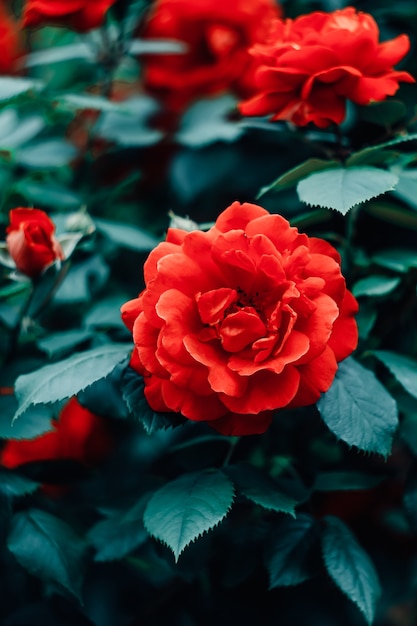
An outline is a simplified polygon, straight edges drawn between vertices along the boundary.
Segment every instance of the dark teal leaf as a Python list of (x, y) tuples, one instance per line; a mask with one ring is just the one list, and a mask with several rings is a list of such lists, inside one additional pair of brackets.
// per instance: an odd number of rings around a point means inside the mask
[(231, 508), (234, 496), (234, 488), (229, 478), (222, 472), (214, 470), (184, 474), (164, 486), (153, 494), (146, 507), (144, 517), (144, 524), (150, 534), (164, 543), (174, 552), (176, 562), (187, 545), (222, 521)]
[(159, 242), (157, 238), (133, 225), (126, 224), (103, 219), (95, 219), (94, 221), (99, 232), (100, 232), (113, 242), (119, 246), (131, 249), (138, 252), (147, 252), (152, 250)]
[(79, 194), (63, 185), (59, 185), (58, 183), (51, 180), (46, 180), (42, 182), (28, 178), (19, 178), (13, 189), (14, 193), (21, 194), (26, 200), (28, 205), (32, 205), (56, 210), (59, 209), (78, 209), (82, 204), (82, 199)]
[(63, 139), (58, 138), (56, 139), (45, 139), (32, 144), (28, 144), (15, 152), (15, 160), (22, 166), (35, 170), (54, 170), (69, 165), (72, 160), (77, 156), (77, 150), (74, 145)]
[(41, 81), (28, 78), (2, 76), (0, 79), (0, 101), (6, 101), (21, 95), (30, 91), (38, 91), (42, 89), (44, 85)]
[(297, 183), (297, 190), (300, 200), (312, 206), (319, 206), (337, 210), (344, 215), (354, 206), (393, 189), (398, 181), (398, 176), (385, 170), (369, 166), (347, 168), (341, 167), (312, 174)]
[(68, 354), (74, 352), (74, 348), (92, 338), (92, 331), (75, 329), (56, 333), (51, 333), (39, 340), (37, 342), (38, 347), (48, 355), (49, 357), (62, 358)]
[(81, 589), (83, 577), (83, 563), (86, 545), (66, 522), (44, 511), (35, 509), (17, 513), (12, 519), (10, 531), (7, 542), (8, 547), (20, 564), (34, 576), (39, 578), (46, 582), (53, 582), (68, 590), (79, 599), (81, 598)]
[(338, 518), (328, 516), (325, 520), (325, 526), (322, 533), (322, 549), (325, 566), (330, 576), (336, 584), (350, 600), (356, 604), (369, 624), (374, 621), (376, 606), (381, 594), (381, 589), (376, 571), (368, 555), (358, 543), (352, 533)]
[(29, 374), (22, 375), (17, 379), (15, 391), (19, 402), (19, 406), (14, 418), (15, 420), (32, 405), (50, 403), (69, 398), (90, 385), (97, 380), (105, 377), (114, 369), (118, 362), (124, 359), (129, 352), (130, 346), (125, 344), (107, 344), (88, 351), (77, 353), (66, 359), (39, 369)]
[(155, 39), (133, 39), (129, 44), (129, 53), (133, 55), (154, 54), (181, 54), (185, 52), (187, 48), (182, 42), (160, 39)]
[(302, 583), (310, 578), (313, 570), (312, 553), (317, 540), (317, 527), (315, 519), (309, 515), (302, 513), (294, 519), (288, 518), (273, 526), (273, 534), (270, 542), (266, 544), (264, 556), (266, 566), (269, 572), (269, 588), (271, 589), (282, 586), (290, 586)]
[(381, 483), (386, 477), (369, 474), (363, 472), (347, 471), (334, 471), (330, 472), (325, 472), (318, 474), (314, 483), (313, 488), (316, 491), (341, 491), (366, 490), (374, 487)]
[(410, 395), (417, 399), (417, 359), (389, 351), (374, 351), (374, 355), (387, 367), (396, 379)]
[(259, 198), (266, 193), (273, 191), (277, 192), (284, 189), (295, 186), (298, 182), (313, 173), (340, 167), (340, 163), (336, 161), (327, 160), (315, 158), (311, 158), (281, 175), (275, 181), (261, 189), (257, 196)]
[(108, 519), (100, 521), (91, 528), (88, 534), (88, 537), (96, 551), (95, 561), (108, 561), (122, 559), (146, 542), (149, 536), (144, 527), (142, 518), (146, 502), (146, 499), (141, 507), (135, 507), (135, 515), (127, 513), (123, 513), (114, 515)]
[(283, 491), (279, 484), (267, 474), (263, 471), (252, 466), (243, 464), (236, 465), (225, 468), (226, 473), (231, 477), (238, 491), (246, 497), (264, 508), (278, 512), (288, 513), (295, 516), (295, 512), (296, 500)]
[(33, 493), (39, 487), (38, 483), (3, 467), (0, 467), (0, 492), (6, 496), (17, 497), (27, 495)]
[(381, 275), (374, 275), (358, 280), (354, 285), (352, 291), (355, 297), (366, 296), (370, 297), (375, 296), (382, 296), (390, 294), (400, 283), (400, 278), (396, 277), (389, 277)]
[(91, 307), (84, 318), (84, 325), (88, 328), (105, 328), (103, 329), (124, 327), (121, 317), (120, 309), (123, 304), (129, 300), (129, 296), (125, 295), (115, 295), (100, 300)]
[(374, 452), (387, 457), (391, 449), (393, 436), (398, 425), (398, 411), (395, 401), (371, 371), (363, 367), (351, 357), (341, 363), (333, 383), (329, 390), (323, 394), (317, 404), (322, 418), (332, 432), (349, 445), (368, 452)]
[(372, 258), (373, 262), (381, 266), (394, 271), (402, 273), (406, 273), (409, 269), (417, 267), (417, 252), (411, 249), (409, 250), (403, 248), (401, 249), (387, 249), (376, 254)]
[(122, 395), (132, 417), (142, 423), (147, 433), (150, 434), (158, 430), (172, 428), (183, 424), (186, 420), (180, 414), (167, 412), (166, 413), (156, 412), (151, 408), (146, 399), (144, 393), (144, 379), (128, 366), (125, 371), (121, 384)]
[(0, 439), (32, 439), (44, 433), (52, 430), (52, 414), (50, 406), (38, 405), (31, 407), (27, 410), (23, 419), (13, 421), (13, 417), (18, 407), (16, 398), (12, 395), (8, 396), (4, 395), (0, 395)]
[(42, 50), (35, 51), (25, 55), (24, 60), (25, 67), (33, 67), (41, 65), (48, 65), (65, 61), (85, 60), (93, 63), (95, 59), (95, 55), (93, 47), (87, 43), (83, 42), (76, 42), (66, 45), (52, 46)]
[(46, 121), (43, 115), (34, 114), (23, 117), (19, 117), (15, 108), (10, 107), (2, 110), (0, 113), (0, 150), (11, 150), (18, 147), (28, 141), (34, 138), (46, 125)]
[(176, 136), (177, 141), (181, 144), (189, 147), (196, 148), (207, 146), (217, 141), (226, 142), (226, 143), (235, 141), (243, 134), (243, 127), (236, 122), (231, 120), (227, 117), (236, 107), (236, 99), (229, 95), (205, 100), (200, 100), (193, 104), (185, 113), (181, 121), (181, 124)]
[(150, 123), (150, 118), (157, 112), (158, 108), (154, 100), (144, 96), (138, 96), (123, 102), (123, 112), (117, 111), (108, 111), (102, 113), (95, 127), (95, 133), (100, 137), (124, 147), (147, 147), (153, 145), (161, 140), (163, 136), (162, 132), (152, 127)]

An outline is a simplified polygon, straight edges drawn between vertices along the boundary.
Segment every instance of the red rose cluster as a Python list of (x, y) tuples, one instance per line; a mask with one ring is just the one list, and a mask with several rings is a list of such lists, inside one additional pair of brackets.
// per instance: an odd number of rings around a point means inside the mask
[(257, 95), (240, 104), (240, 111), (245, 115), (272, 115), (272, 120), (287, 120), (301, 127), (311, 122), (322, 129), (332, 123), (340, 124), (345, 117), (346, 101), (350, 100), (359, 105), (367, 105), (372, 102), (383, 100), (397, 91), (400, 82), (414, 82), (413, 76), (404, 71), (396, 71), (392, 68), (405, 56), (409, 49), (409, 39), (405, 34), (379, 44), (379, 28), (371, 15), (357, 11), (352, 6), (332, 13), (316, 12), (294, 19), (276, 20), (267, 42), (253, 46), (251, 51), (257, 62), (256, 79)]
[(235, 202), (220, 215), (214, 227), (206, 232), (169, 229), (165, 242), (159, 244), (147, 259), (144, 269), (146, 287), (140, 296), (122, 306), (122, 317), (133, 334), (135, 346), (130, 365), (145, 378), (145, 397), (155, 411), (179, 412), (190, 420), (205, 421), (220, 432), (229, 436), (263, 433), (270, 424), (273, 411), (280, 408), (293, 408), (313, 404), (331, 385), (338, 367), (337, 363), (351, 354), (357, 344), (357, 326), (354, 318), (358, 303), (346, 288), (337, 251), (324, 240), (301, 234), (279, 215), (273, 215), (257, 205)]
[(0, 464), (11, 469), (30, 462), (39, 461), (68, 459), (77, 461), (84, 465), (89, 465), (97, 463), (107, 455), (113, 446), (111, 433), (106, 420), (97, 416), (80, 405), (76, 398), (72, 398), (63, 408), (58, 421), (54, 422), (52, 431), (31, 440), (8, 440), (0, 453)]
[(46, 213), (38, 209), (26, 208), (17, 208), (10, 211), (10, 224), (6, 230), (7, 235), (6, 242), (9, 253), (19, 271), (32, 278), (39, 276), (47, 267), (56, 261), (64, 259), (64, 254), (60, 244), (55, 235), (55, 226)]
[(216, 0), (201, 0), (194, 2), (187, 0), (156, 0), (141, 36), (147, 39), (175, 40), (185, 45), (184, 53), (146, 55), (144, 66), (144, 84), (148, 91), (161, 98), (169, 109), (180, 112), (195, 99), (225, 91), (234, 91), (242, 97), (247, 97), (253, 93), (255, 62), (248, 52), (249, 47), (265, 38), (272, 21), (281, 14), (276, 0), (228, 0), (223, 2)]
[(115, 0), (27, 0), (24, 7), (23, 22), (23, 27), (35, 27), (49, 25), (64, 26), (79, 32), (85, 32), (98, 27), (101, 25), (109, 8), (117, 1)]

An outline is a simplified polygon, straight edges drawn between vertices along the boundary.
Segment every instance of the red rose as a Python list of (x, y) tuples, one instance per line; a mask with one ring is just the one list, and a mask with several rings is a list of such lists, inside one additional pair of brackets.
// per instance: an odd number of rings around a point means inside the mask
[(185, 44), (186, 48), (185, 53), (146, 55), (144, 66), (144, 82), (147, 89), (163, 99), (167, 106), (173, 110), (180, 111), (195, 99), (228, 90), (235, 91), (245, 98), (253, 93), (254, 63), (247, 50), (250, 46), (265, 37), (270, 24), (280, 13), (275, 0), (229, 0), (222, 2), (215, 0), (201, 0), (194, 2), (187, 0), (156, 0), (147, 22), (142, 36), (146, 38), (176, 40)]
[(357, 329), (354, 317), (358, 303), (347, 289), (340, 268), (340, 256), (328, 242), (301, 234), (279, 215), (272, 215), (259, 206), (235, 202), (220, 215), (214, 227), (206, 232), (169, 229), (166, 241), (159, 244), (147, 259), (144, 269), (146, 287), (138, 298), (122, 306), (123, 319), (132, 332), (136, 348), (130, 365), (144, 376), (146, 398), (153, 410), (181, 412), (189, 420), (206, 421), (223, 434), (239, 435), (260, 433), (266, 430), (275, 409), (305, 406), (317, 401), (321, 393), (329, 389), (337, 370), (337, 362), (348, 356), (357, 346)]
[(243, 115), (273, 115), (272, 120), (286, 120), (302, 127), (310, 122), (323, 129), (333, 122), (339, 125), (345, 117), (346, 99), (361, 105), (366, 105), (374, 101), (380, 101), (395, 93), (399, 87), (399, 81), (414, 82), (413, 77), (405, 71), (394, 71), (393, 66), (401, 60), (409, 50), (409, 40), (406, 34), (380, 44), (378, 27), (371, 15), (356, 11), (352, 6), (332, 13), (317, 12), (291, 20), (277, 20), (266, 43), (253, 46), (252, 53), (259, 63), (256, 73), (257, 95), (239, 106)]
[(0, 74), (9, 74), (13, 72), (15, 63), (21, 53), (21, 44), (19, 30), (16, 23), (12, 19), (2, 5), (0, 5)]
[(6, 230), (7, 235), (6, 242), (8, 250), (18, 270), (30, 277), (34, 278), (41, 274), (46, 268), (57, 260), (64, 260), (64, 255), (61, 246), (54, 234), (55, 226), (46, 213), (38, 209), (24, 208), (17, 208), (10, 211), (10, 225)]
[(109, 8), (114, 4), (116, 0), (27, 0), (24, 8), (23, 19), (23, 27), (34, 27), (50, 25), (64, 26), (80, 32), (85, 32), (99, 27), (102, 23)]
[(112, 445), (111, 435), (105, 420), (97, 416), (81, 406), (76, 398), (72, 398), (64, 407), (57, 422), (54, 422), (54, 430), (31, 440), (8, 440), (0, 454), (0, 464), (11, 469), (26, 463), (37, 461), (70, 459), (77, 461), (87, 466), (95, 463), (102, 459), (109, 451)]

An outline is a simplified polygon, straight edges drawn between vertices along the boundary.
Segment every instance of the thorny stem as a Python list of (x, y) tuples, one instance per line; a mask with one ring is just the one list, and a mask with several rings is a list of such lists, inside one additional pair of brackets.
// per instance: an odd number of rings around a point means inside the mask
[(13, 359), (17, 348), (23, 325), (26, 315), (29, 309), (34, 296), (35, 290), (33, 283), (29, 294), (20, 312), (19, 320), (12, 330), (10, 340), (9, 346), (4, 362), (4, 364), (10, 363)]

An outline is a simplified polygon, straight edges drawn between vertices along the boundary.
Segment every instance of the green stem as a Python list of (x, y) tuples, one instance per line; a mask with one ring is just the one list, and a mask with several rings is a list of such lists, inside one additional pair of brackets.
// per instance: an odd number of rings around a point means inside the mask
[(230, 440), (229, 449), (223, 462), (223, 467), (226, 467), (229, 463), (233, 454), (234, 451), (237, 445), (240, 440), (240, 437), (231, 437)]

